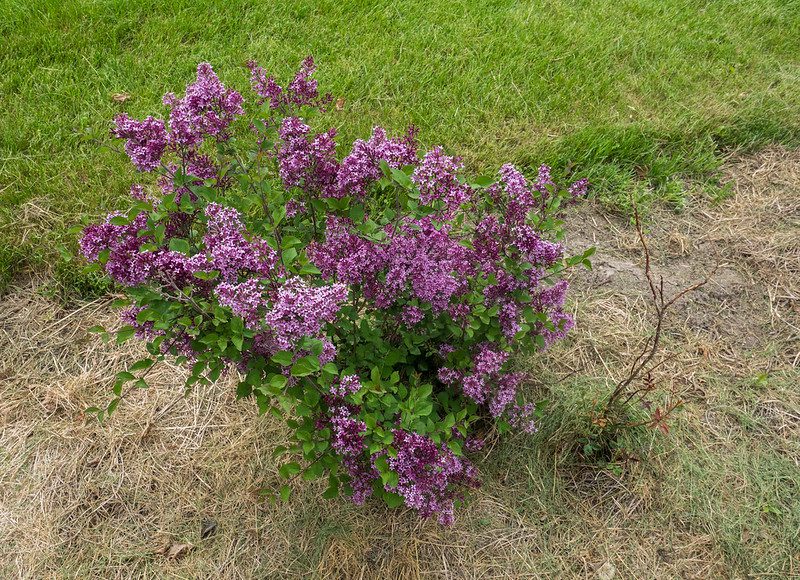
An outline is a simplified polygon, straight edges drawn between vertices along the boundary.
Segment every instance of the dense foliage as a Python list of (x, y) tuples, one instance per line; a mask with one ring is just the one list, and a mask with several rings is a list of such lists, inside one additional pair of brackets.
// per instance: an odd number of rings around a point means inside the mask
[(568, 259), (562, 254), (560, 211), (587, 192), (585, 179), (560, 189), (544, 165), (531, 183), (512, 165), (504, 165), (496, 178), (464, 179), (462, 162), (439, 147), (420, 152), (412, 129), (397, 138), (376, 127), (368, 140), (358, 140), (339, 161), (334, 129), (316, 134), (305, 121), (332, 101), (318, 92), (310, 57), (285, 88), (254, 63), (249, 64), (256, 103), (248, 117), (241, 94), (224, 86), (208, 64), (200, 64), (184, 96), (165, 95), (168, 118), (137, 120), (120, 114), (114, 130), (137, 169), (156, 178), (131, 187), (132, 207), (86, 229), (80, 243), (84, 256), (125, 289), (128, 297), (118, 341), (134, 335), (146, 341), (150, 356), (117, 376), (114, 401), (99, 414), (114, 412), (126, 386), (146, 386), (144, 372), (166, 355), (192, 366), (187, 386), (215, 381), (226, 371), (239, 375), (238, 397), (254, 399), (260, 411), (284, 418), (292, 431), (291, 443), (277, 450), (293, 457), (279, 469), (283, 477), (328, 478), (327, 498), (345, 490), (357, 504), (376, 494), (392, 506), (404, 504), (444, 523), (452, 522), (454, 505), (479, 479), (466, 454), (479, 449), (487, 429), (534, 431), (535, 405), (521, 397), (525, 374), (514, 370), (511, 356), (516, 349), (543, 348), (564, 335), (574, 323), (563, 308), (568, 284), (558, 277), (564, 268), (588, 262), (589, 252)]

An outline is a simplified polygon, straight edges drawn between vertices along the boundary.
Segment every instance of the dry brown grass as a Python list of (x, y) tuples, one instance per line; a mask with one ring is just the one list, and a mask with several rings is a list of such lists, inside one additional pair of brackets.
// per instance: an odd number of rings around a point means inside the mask
[[(675, 287), (698, 278), (717, 261), (723, 262), (716, 279), (673, 314), (665, 347), (678, 355), (660, 369), (659, 379), (680, 389), (688, 404), (670, 438), (648, 434), (649, 462), (627, 462), (619, 473), (578, 465), (568, 452), (581, 400), (618, 375), (650, 329), (634, 229), (590, 209), (581, 213), (570, 239), (577, 248), (596, 241), (599, 247), (594, 272), (578, 277), (573, 303), (580, 325), (567, 342), (529, 364), (549, 378), (536, 388), (565, 403), (553, 407), (551, 423), (533, 440), (518, 437), (492, 448), (492, 459), (484, 462), (485, 484), (449, 529), (374, 505), (356, 509), (343, 499), (325, 502), (316, 485), (302, 484), (288, 503), (275, 505), (260, 500), (257, 491), (279, 481), (270, 450), (284, 438), (284, 429), (271, 419), (256, 416), (252, 403), (234, 401), (229, 381), (198, 391), (167, 409), (180, 392), (185, 371), (165, 364), (151, 374), (153, 389), (134, 392), (107, 423), (85, 422), (83, 409), (108, 399), (108, 382), (115, 372), (141, 354), (140, 345), (106, 346), (86, 329), (114, 319), (105, 299), (68, 312), (36, 292), (33, 281), (4, 297), (0, 311), (0, 445), (0, 573), (1, 577), (232, 578), (242, 577), (417, 578), (601, 577), (611, 571), (623, 578), (672, 577), (698, 578), (767, 575), (782, 577), (800, 573), (800, 475), (800, 395), (797, 390), (800, 271), (800, 154), (776, 149), (732, 162), (726, 171), (736, 194), (716, 208), (703, 204), (682, 215), (656, 214), (650, 228), (659, 268)], [(201, 523), (210, 518), (217, 523), (214, 535), (200, 539)], [(571, 378), (550, 385), (554, 375)]]

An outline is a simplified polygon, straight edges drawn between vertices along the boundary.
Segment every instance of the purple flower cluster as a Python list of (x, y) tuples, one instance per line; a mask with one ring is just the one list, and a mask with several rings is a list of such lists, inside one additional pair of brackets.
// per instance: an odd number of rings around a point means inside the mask
[(140, 171), (149, 172), (157, 168), (167, 146), (168, 140), (164, 122), (151, 116), (142, 121), (132, 119), (123, 113), (115, 118), (115, 128), (112, 132), (116, 138), (126, 139), (125, 150), (132, 162)]
[(128, 225), (115, 225), (111, 223), (114, 218), (122, 217), (122, 213), (111, 213), (104, 223), (91, 225), (86, 228), (79, 243), (82, 254), (90, 261), (97, 261), (102, 253), (108, 252), (105, 270), (112, 279), (125, 286), (135, 286), (141, 284), (149, 278), (152, 256), (140, 251), (141, 247), (148, 241), (147, 237), (137, 234), (147, 226), (147, 214), (141, 213)]
[(171, 145), (176, 148), (194, 148), (203, 142), (207, 135), (223, 141), (228, 137), (227, 128), (239, 116), (243, 114), (243, 99), (240, 93), (224, 87), (209, 63), (200, 63), (197, 68), (197, 77), (195, 82), (187, 85), (185, 96), (179, 99), (172, 92), (165, 95), (163, 101), (170, 108), (168, 137)]
[[(158, 168), (168, 146), (185, 157), (202, 143), (209, 136), (219, 140), (227, 139), (229, 125), (244, 112), (242, 95), (233, 90), (226, 89), (208, 63), (200, 63), (197, 68), (196, 82), (187, 85), (185, 97), (178, 99), (172, 92), (165, 95), (163, 101), (170, 109), (168, 128), (162, 120), (149, 116), (143, 121), (133, 120), (123, 113), (115, 118), (114, 136), (126, 140), (125, 149), (137, 169), (148, 172)], [(186, 172), (197, 176), (195, 168)]]
[(366, 448), (365, 440), (364, 436), (367, 429), (365, 422), (358, 419), (353, 416), (353, 409), (346, 405), (337, 405), (329, 409), (330, 418), (329, 423), (332, 433), (332, 437), (331, 446), (339, 453), (344, 456), (351, 456), (355, 457), (361, 455)]
[(528, 434), (534, 433), (537, 429), (534, 419), (535, 405), (528, 403), (523, 405), (515, 405), (507, 411), (508, 419), (511, 426), (518, 430)]
[(143, 307), (130, 306), (120, 312), (120, 319), (123, 324), (128, 325), (134, 328), (136, 337), (143, 340), (150, 340), (155, 337), (157, 333), (154, 328), (154, 323), (151, 321), (140, 323), (137, 318), (140, 313), (146, 309)]
[(259, 97), (259, 105), (268, 102), (271, 109), (276, 110), (282, 109), (286, 113), (293, 109), (298, 109), (304, 106), (323, 107), (331, 101), (331, 95), (320, 96), (318, 90), (318, 83), (312, 76), (316, 72), (316, 68), (313, 57), (309, 56), (304, 60), (295, 76), (285, 89), (278, 84), (273, 76), (267, 75), (265, 70), (253, 61), (246, 63), (251, 72), (250, 80), (252, 89)]
[(274, 298), (272, 308), (266, 313), (264, 320), (272, 330), (278, 347), (287, 350), (293, 348), (298, 340), (304, 337), (318, 337), (324, 324), (333, 322), (343, 302), (347, 299), (348, 289), (346, 285), (339, 283), (318, 287), (309, 286), (306, 281), (298, 277), (294, 277), (285, 281)]
[(279, 173), (285, 188), (299, 187), (307, 194), (334, 197), (339, 164), (336, 158), (335, 128), (309, 139), (310, 127), (296, 117), (285, 117), (278, 133), (282, 141), (277, 153)]
[(241, 283), (235, 283), (223, 282), (217, 285), (214, 291), (220, 304), (229, 307), (234, 314), (242, 318), (248, 328), (258, 328), (261, 322), (259, 312), (265, 305), (263, 294), (264, 290), (259, 279), (251, 278)]
[[(405, 292), (424, 303), (428, 303), (436, 314), (447, 311), (452, 301), (468, 289), (467, 276), (474, 271), (467, 249), (449, 236), (447, 228), (436, 228), (430, 220), (411, 222), (389, 230), (387, 241), (382, 243), (369, 241), (358, 235), (346, 220), (329, 220), (325, 242), (312, 244), (309, 248), (309, 256), (326, 278), (338, 280), (353, 285), (360, 285), (366, 297), (375, 301), (377, 307), (385, 309), (391, 307)], [(419, 318), (420, 311), (410, 310), (404, 314), (409, 316), (408, 321)]]
[(402, 309), (401, 320), (406, 327), (410, 328), (421, 322), (424, 318), (424, 312), (419, 307), (412, 305), (407, 305)]
[(251, 235), (248, 240), (247, 232), (240, 215), (235, 209), (226, 207), (216, 203), (209, 203), (204, 210), (207, 219), (206, 232), (203, 239), (207, 254), (208, 267), (219, 271), (222, 279), (228, 281), (236, 281), (241, 270), (251, 272), (266, 278), (280, 274), (278, 253), (264, 240)]
[(348, 375), (340, 378), (331, 386), (331, 393), (335, 395), (343, 398), (360, 390), (362, 386), (358, 376), (354, 375)]
[(381, 162), (385, 162), (390, 168), (396, 168), (417, 163), (417, 146), (415, 138), (415, 132), (412, 128), (403, 138), (389, 138), (384, 128), (375, 127), (369, 140), (365, 141), (360, 139), (354, 142), (351, 152), (342, 161), (336, 180), (336, 197), (343, 197), (349, 195), (359, 198), (366, 196), (368, 186), (382, 178)]
[(453, 522), (454, 500), (460, 499), (459, 492), (463, 487), (478, 487), (477, 471), (467, 460), (458, 457), (444, 445), (437, 445), (429, 438), (423, 435), (395, 428), (393, 445), (397, 452), (396, 456), (387, 456), (387, 464), (398, 476), (397, 486), (386, 485), (386, 489), (399, 494), (408, 507), (416, 509), (423, 518), (436, 515), (440, 523), (448, 525)]
[(441, 147), (435, 147), (426, 153), (421, 162), (414, 171), (411, 177), (412, 181), (420, 188), (420, 201), (426, 205), (433, 205), (437, 202), (442, 202), (441, 215), (445, 218), (452, 216), (460, 207), (470, 199), (472, 192), (470, 187), (459, 180), (459, 175), (463, 169), (463, 164), (460, 159), (446, 155)]
[(460, 384), (464, 394), (471, 399), (480, 404), (488, 404), (489, 413), (494, 417), (500, 417), (506, 409), (516, 398), (518, 389), (526, 376), (522, 373), (508, 373), (502, 370), (503, 365), (509, 360), (509, 353), (490, 343), (481, 343), (472, 359), (471, 373), (457, 370), (444, 366), (439, 369), (437, 378), (444, 384), (454, 386)]

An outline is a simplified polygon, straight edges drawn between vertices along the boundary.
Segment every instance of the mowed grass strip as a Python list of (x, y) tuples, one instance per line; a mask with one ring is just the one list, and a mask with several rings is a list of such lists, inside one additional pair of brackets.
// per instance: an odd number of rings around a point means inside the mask
[[(424, 144), (440, 143), (463, 156), (475, 170), (492, 170), (507, 160), (531, 169), (542, 162), (592, 178), (602, 198), (616, 207), (624, 206), (631, 191), (680, 204), (685, 200), (685, 179), (708, 184), (725, 150), (779, 142), (793, 145), (800, 139), (800, 2), (783, 0), (697, 2), (672, 0), (598, 1), (379, 2), (278, 0), (271, 2), (179, 0), (138, 2), (73, 0), (32, 2), (7, 0), (0, 7), (0, 289), (17, 271), (65, 260), (55, 250), (63, 242), (74, 252), (74, 238), (65, 231), (84, 213), (97, 215), (116, 207), (135, 176), (125, 158), (97, 141), (106, 137), (111, 118), (122, 110), (136, 117), (164, 112), (160, 99), (164, 91), (179, 91), (192, 77), (197, 61), (209, 60), (227, 84), (246, 89), (245, 61), (254, 57), (280, 77), (287, 78), (307, 53), (318, 58), (320, 87), (345, 98), (344, 109), (322, 120), (339, 127), (342, 143), (367, 134), (377, 123), (398, 131), (414, 123)], [(66, 285), (87, 286), (66, 275)], [(75, 268), (62, 264), (56, 271), (69, 272)]]

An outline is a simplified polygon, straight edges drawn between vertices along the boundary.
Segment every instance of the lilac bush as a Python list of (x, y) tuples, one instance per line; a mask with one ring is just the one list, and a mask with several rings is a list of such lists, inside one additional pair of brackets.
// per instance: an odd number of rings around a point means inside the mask
[(200, 64), (183, 97), (165, 95), (166, 119), (117, 117), (114, 131), (138, 171), (155, 176), (131, 187), (131, 207), (85, 229), (80, 245), (83, 255), (127, 291), (118, 341), (134, 335), (146, 342), (150, 355), (117, 376), (112, 403), (98, 415), (112, 413), (129, 386), (144, 386), (148, 368), (168, 355), (192, 367), (186, 388), (215, 381), (225, 372), (239, 376), (237, 396), (254, 400), (260, 412), (284, 418), (292, 433), (290, 443), (276, 451), (289, 456), (279, 471), (286, 479), (327, 477), (326, 498), (345, 491), (358, 505), (375, 495), (392, 506), (405, 505), (444, 523), (452, 522), (454, 505), (480, 482), (468, 455), (478, 449), (487, 429), (535, 431), (535, 404), (524, 400), (525, 374), (514, 368), (514, 352), (546, 347), (564, 336), (574, 322), (564, 308), (567, 283), (558, 277), (565, 268), (588, 262), (589, 251), (569, 259), (563, 255), (561, 211), (587, 193), (585, 179), (559, 188), (545, 165), (530, 182), (514, 165), (504, 165), (496, 178), (467, 178), (462, 161), (437, 147), (421, 152), (413, 129), (396, 137), (379, 128), (338, 157), (335, 129), (315, 133), (305, 119), (326, 108), (332, 97), (319, 94), (310, 57), (289, 84), (282, 86), (255, 63), (249, 63), (254, 102), (247, 114), (241, 94), (224, 86), (209, 64)]

